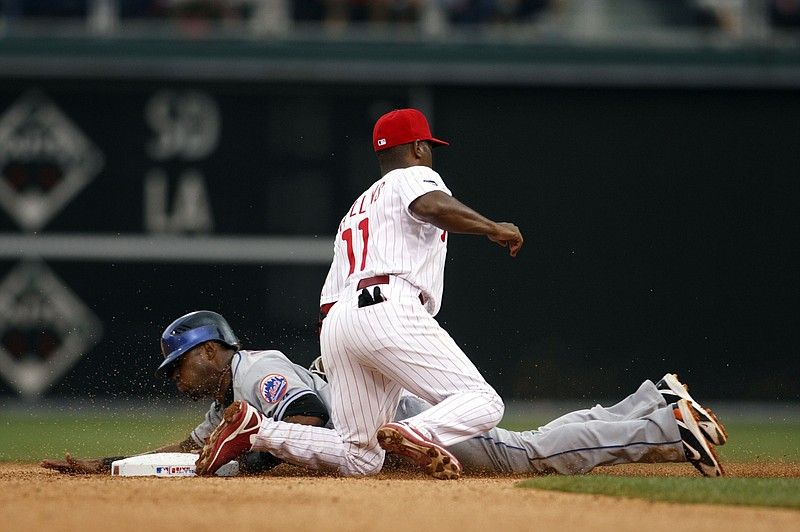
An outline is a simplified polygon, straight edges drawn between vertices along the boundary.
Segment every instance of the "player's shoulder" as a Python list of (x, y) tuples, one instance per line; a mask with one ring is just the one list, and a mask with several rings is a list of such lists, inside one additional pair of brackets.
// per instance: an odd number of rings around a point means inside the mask
[(389, 178), (401, 180), (404, 179), (417, 179), (428, 178), (440, 180), (442, 179), (440, 174), (432, 168), (422, 165), (396, 169), (386, 174), (383, 178)]
[(281, 351), (272, 349), (266, 350), (242, 350), (238, 352), (244, 356), (255, 358), (267, 357), (282, 358), (288, 358)]
[(281, 351), (275, 350), (242, 350), (237, 353), (236, 358), (232, 362), (233, 373), (246, 372), (255, 367), (264, 368), (262, 367), (278, 364), (282, 365), (291, 364), (291, 361)]
[(438, 189), (444, 191), (448, 190), (440, 174), (431, 168), (424, 166), (413, 166), (405, 168), (393, 170), (384, 176), (385, 182), (384, 184), (394, 189), (402, 190), (407, 189), (434, 190)]
[(421, 195), (429, 192), (438, 191), (442, 192), (448, 195), (452, 195), (452, 193), (438, 172), (426, 166), (416, 166), (409, 169), (411, 171), (409, 175), (403, 183), (403, 188), (410, 190), (414, 195)]

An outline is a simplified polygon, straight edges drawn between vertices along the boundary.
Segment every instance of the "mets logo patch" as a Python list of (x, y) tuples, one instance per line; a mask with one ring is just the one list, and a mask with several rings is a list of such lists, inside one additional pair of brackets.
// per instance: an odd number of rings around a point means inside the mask
[(274, 404), (280, 401), (284, 396), (288, 388), (288, 384), (287, 380), (283, 375), (277, 374), (269, 374), (262, 379), (259, 387), (262, 398), (269, 404)]

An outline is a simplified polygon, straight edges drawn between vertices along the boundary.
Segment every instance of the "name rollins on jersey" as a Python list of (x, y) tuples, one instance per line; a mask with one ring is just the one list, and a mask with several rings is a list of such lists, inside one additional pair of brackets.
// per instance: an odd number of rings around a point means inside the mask
[[(346, 218), (355, 216), (366, 213), (365, 208), (374, 203), (378, 200), (381, 191), (385, 185), (385, 181), (376, 184), (372, 189), (363, 193), (352, 205), (348, 215), (340, 224), (340, 229)], [(367, 198), (369, 195), (369, 203), (367, 203)]]

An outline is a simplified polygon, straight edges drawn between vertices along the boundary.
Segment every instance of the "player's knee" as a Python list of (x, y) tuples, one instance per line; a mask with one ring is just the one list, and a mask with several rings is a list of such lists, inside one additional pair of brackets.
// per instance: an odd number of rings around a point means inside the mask
[(488, 390), (480, 395), (484, 403), (479, 415), (480, 425), (474, 428), (479, 432), (485, 432), (494, 428), (503, 418), (505, 408), (502, 398), (493, 390)]
[(376, 453), (368, 453), (368, 455), (358, 454), (349, 454), (346, 458), (346, 462), (344, 467), (340, 469), (340, 473), (344, 476), (357, 477), (369, 476), (378, 474), (381, 470), (383, 461), (380, 455)]
[(489, 406), (490, 416), (493, 422), (493, 426), (500, 422), (503, 418), (505, 407), (504, 403), (501, 397), (497, 393), (493, 391), (493, 393), (489, 394)]
[(342, 476), (351, 477), (359, 477), (372, 476), (378, 474), (381, 469), (380, 465), (376, 466), (372, 464), (348, 464), (348, 466), (340, 471)]
[(505, 407), (504, 403), (502, 399), (499, 395), (495, 393), (493, 399), (493, 404), (496, 405), (498, 418), (501, 419), (504, 414)]

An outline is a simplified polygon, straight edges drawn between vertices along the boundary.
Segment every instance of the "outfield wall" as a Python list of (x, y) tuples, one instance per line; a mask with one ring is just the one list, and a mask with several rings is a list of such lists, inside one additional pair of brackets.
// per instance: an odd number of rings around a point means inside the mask
[(680, 51), (493, 45), (342, 43), (147, 42), (7, 39), (0, 42), (0, 394), (27, 396), (142, 396), (175, 393), (151, 376), (158, 361), (157, 336), (175, 316), (208, 307), (224, 313), (249, 348), (279, 348), (304, 365), (316, 357), (317, 298), (329, 263), (334, 229), (354, 198), (378, 175), (370, 138), (373, 121), (385, 110), (410, 105), (427, 111), (436, 134), (452, 145), (435, 153), (435, 165), (457, 197), (495, 219), (515, 221), (526, 236), (526, 246), (515, 260), (482, 238), (452, 235), (443, 310), (438, 318), (504, 396), (522, 398), (620, 397), (643, 380), (676, 370), (708, 398), (797, 400), (797, 276), (800, 65), (795, 51), (723, 50)]

